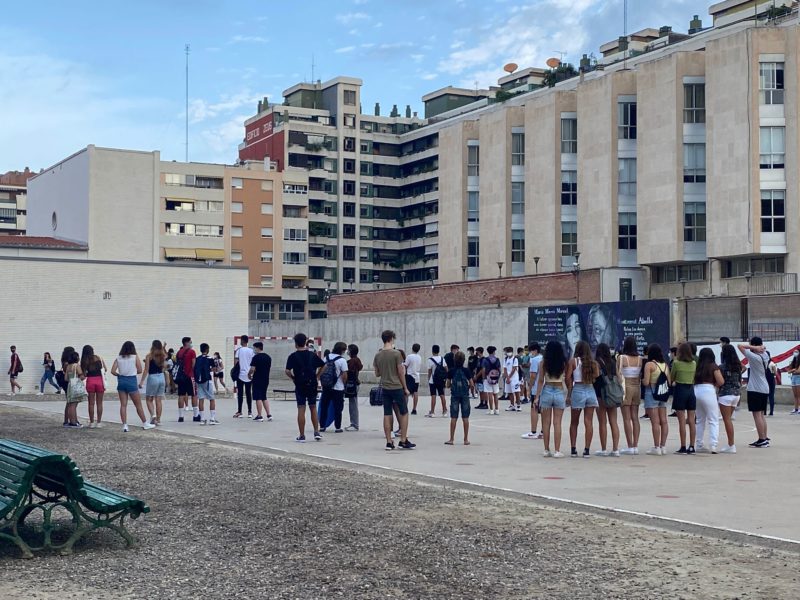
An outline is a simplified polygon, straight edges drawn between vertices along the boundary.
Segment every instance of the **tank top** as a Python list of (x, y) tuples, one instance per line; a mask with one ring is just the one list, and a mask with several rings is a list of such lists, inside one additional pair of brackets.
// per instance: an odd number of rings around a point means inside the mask
[(132, 355), (128, 356), (118, 356), (117, 361), (117, 365), (118, 375), (128, 377), (133, 376), (137, 376), (136, 361), (136, 355)]
[(163, 372), (163, 368), (159, 367), (155, 360), (151, 358), (148, 365), (148, 374), (159, 374)]
[(622, 373), (623, 377), (628, 378), (639, 378), (641, 369), (641, 357), (636, 356), (636, 365), (630, 365), (631, 357), (627, 355), (622, 355), (621, 359), (622, 363)]
[(652, 362), (656, 367), (651, 371), (650, 378), (650, 385), (652, 386), (656, 384), (657, 380), (660, 375), (662, 371), (666, 372), (666, 367), (665, 363), (660, 363), (653, 361)]
[(573, 372), (573, 384), (582, 384), (582, 363), (580, 358), (575, 358), (575, 368)]
[(546, 372), (545, 373), (545, 378), (544, 376), (545, 383), (562, 383), (564, 379), (564, 375), (563, 371), (559, 376), (556, 377), (552, 376)]
[(97, 377), (102, 375), (102, 362), (98, 359), (91, 361), (88, 366), (86, 375), (89, 377)]

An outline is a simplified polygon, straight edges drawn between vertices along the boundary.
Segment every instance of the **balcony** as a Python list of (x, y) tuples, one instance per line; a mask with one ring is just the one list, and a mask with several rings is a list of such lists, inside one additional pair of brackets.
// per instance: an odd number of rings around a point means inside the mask
[(723, 279), (721, 286), (723, 291), (722, 295), (738, 296), (743, 295), (762, 295), (797, 292), (797, 273), (779, 273), (777, 274), (755, 274), (751, 277), (739, 277)]

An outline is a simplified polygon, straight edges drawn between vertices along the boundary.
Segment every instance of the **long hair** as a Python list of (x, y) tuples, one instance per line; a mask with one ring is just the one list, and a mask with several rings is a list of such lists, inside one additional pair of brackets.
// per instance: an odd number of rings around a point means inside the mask
[(84, 345), (82, 349), (80, 363), (82, 371), (85, 373), (88, 371), (91, 364), (94, 353), (93, 347), (90, 345)]
[(728, 370), (732, 372), (741, 374), (743, 370), (741, 362), (732, 344), (727, 344), (721, 348), (721, 362), (725, 367)]
[(565, 372), (565, 360), (563, 348), (559, 342), (554, 340), (549, 340), (546, 345), (543, 360), (543, 366), (546, 374), (555, 377), (559, 377)]
[(610, 375), (616, 374), (616, 366), (612, 356), (610, 346), (604, 343), (600, 343), (597, 348), (595, 358), (602, 368)]
[(627, 336), (623, 342), (622, 354), (633, 357), (639, 357), (639, 354), (635, 338), (632, 336)]
[(68, 364), (70, 356), (75, 352), (74, 347), (70, 346), (65, 346), (62, 352), (61, 359), (62, 366)]
[(677, 352), (676, 359), (683, 362), (693, 362), (693, 356), (691, 347), (690, 343), (684, 342), (679, 344)]
[(599, 369), (591, 354), (591, 348), (588, 342), (584, 341), (581, 341), (576, 344), (575, 351), (575, 358), (580, 360), (581, 366), (581, 378), (583, 383), (590, 384), (597, 378)]
[(653, 343), (648, 346), (647, 357), (648, 361), (653, 361), (657, 363), (664, 363), (665, 361), (662, 349), (658, 343)]
[(704, 348), (699, 352), (697, 368), (695, 374), (695, 384), (700, 384), (712, 382), (714, 381), (714, 372), (717, 368), (714, 353), (710, 348)]
[(151, 359), (155, 362), (158, 367), (163, 367), (166, 360), (166, 353), (164, 350), (162, 342), (159, 340), (153, 340), (150, 350), (149, 354)]
[(126, 341), (122, 346), (120, 351), (119, 356), (125, 357), (135, 355), (136, 351), (134, 343), (131, 341)]
[(790, 367), (792, 369), (796, 369), (799, 365), (800, 367), (800, 354), (793, 356)]

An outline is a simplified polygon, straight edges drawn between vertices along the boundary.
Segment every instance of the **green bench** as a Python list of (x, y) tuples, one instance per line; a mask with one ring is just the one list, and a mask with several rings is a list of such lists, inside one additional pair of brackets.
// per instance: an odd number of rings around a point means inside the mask
[[(68, 456), (7, 439), (0, 439), (0, 539), (9, 540), (18, 546), (24, 558), (32, 558), (34, 552), (49, 548), (60, 551), (64, 555), (71, 554), (73, 545), (85, 535), (93, 530), (105, 528), (115, 531), (131, 546), (135, 541), (124, 525), (127, 516), (133, 519), (151, 510), (143, 501), (84, 480), (76, 464)], [(53, 521), (53, 510), (60, 507), (70, 514), (74, 528), (65, 541), (54, 539), (52, 533), (61, 532), (60, 524)], [(41, 525), (25, 524), (26, 519), (35, 511), (41, 511)], [(25, 540), (21, 534), (30, 530), (37, 531), (37, 540)]]

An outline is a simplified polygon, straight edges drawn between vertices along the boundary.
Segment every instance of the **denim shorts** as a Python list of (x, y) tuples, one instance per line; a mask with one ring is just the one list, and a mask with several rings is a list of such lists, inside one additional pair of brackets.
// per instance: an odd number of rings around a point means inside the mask
[(117, 383), (117, 391), (130, 394), (135, 393), (139, 391), (138, 381), (136, 376), (123, 376), (119, 375)]
[(644, 406), (645, 409), (666, 408), (666, 401), (658, 401), (654, 398), (652, 390), (649, 385), (645, 387)]
[(148, 397), (165, 397), (166, 388), (165, 377), (163, 373), (158, 373), (156, 374), (149, 374), (146, 381), (146, 390), (145, 395)]
[(590, 384), (578, 383), (573, 386), (571, 397), (571, 409), (582, 409), (596, 407), (599, 405), (594, 387)]
[(461, 418), (465, 419), (469, 419), (471, 409), (469, 397), (451, 397), (450, 404), (450, 417), (453, 419), (458, 419), (460, 410)]
[(552, 408), (565, 409), (566, 405), (565, 398), (565, 394), (563, 388), (549, 385), (544, 385), (539, 400), (539, 410), (541, 411)]
[(211, 380), (197, 384), (198, 396), (199, 400), (214, 400), (214, 391), (213, 384), (212, 380)]
[(791, 386), (796, 387), (800, 386), (800, 374), (792, 374), (791, 379)]

